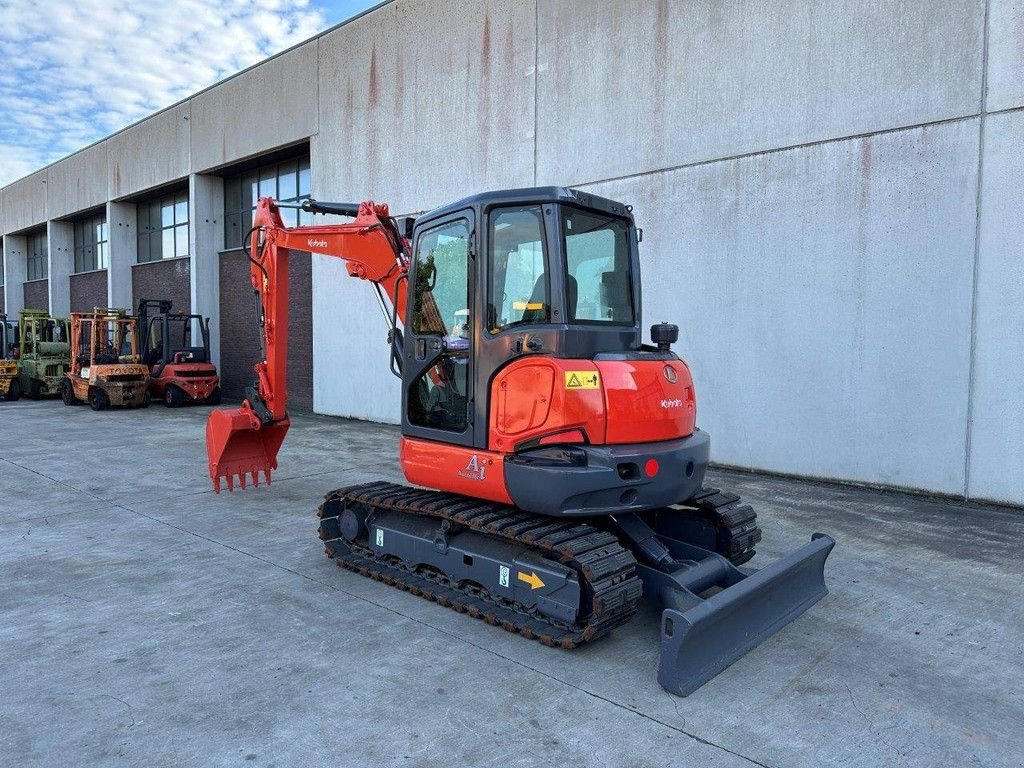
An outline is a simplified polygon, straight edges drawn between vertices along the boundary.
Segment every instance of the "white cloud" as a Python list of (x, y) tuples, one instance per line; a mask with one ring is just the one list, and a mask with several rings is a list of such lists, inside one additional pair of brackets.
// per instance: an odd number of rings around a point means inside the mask
[(258, 4), (242, 0), (165, 0), (161, 2), (131, 2), (127, 0), (4, 0), (0, 5), (0, 152), (0, 187), (298, 42), (311, 37), (327, 25), (322, 12), (309, 6), (308, 0), (263, 0)]

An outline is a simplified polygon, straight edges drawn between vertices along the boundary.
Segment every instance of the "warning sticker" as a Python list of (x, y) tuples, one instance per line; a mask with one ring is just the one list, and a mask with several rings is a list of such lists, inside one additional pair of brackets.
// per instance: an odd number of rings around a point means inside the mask
[(505, 587), (509, 587), (510, 575), (510, 570), (508, 566), (501, 565), (499, 568), (499, 582), (500, 586)]
[(377, 547), (384, 547), (384, 531), (380, 528), (376, 528), (376, 534), (375, 539)]
[(600, 379), (598, 371), (566, 371), (564, 374), (564, 385), (566, 389), (598, 389), (600, 385)]

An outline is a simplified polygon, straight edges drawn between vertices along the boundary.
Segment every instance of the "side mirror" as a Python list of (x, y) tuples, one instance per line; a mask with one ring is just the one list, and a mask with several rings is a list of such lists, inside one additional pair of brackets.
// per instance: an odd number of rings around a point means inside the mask
[(668, 351), (673, 343), (678, 340), (679, 330), (677, 325), (663, 322), (651, 326), (650, 333), (652, 341), (656, 344), (659, 350), (664, 351)]

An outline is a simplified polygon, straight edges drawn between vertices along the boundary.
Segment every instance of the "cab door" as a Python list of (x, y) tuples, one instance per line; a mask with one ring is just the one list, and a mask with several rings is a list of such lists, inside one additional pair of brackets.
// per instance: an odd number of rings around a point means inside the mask
[(468, 209), (444, 218), (419, 231), (415, 239), (413, 264), (410, 273), (410, 302), (404, 352), (403, 379), (403, 435), (468, 446), (473, 444), (473, 298), (474, 264), (472, 246), (474, 216)]

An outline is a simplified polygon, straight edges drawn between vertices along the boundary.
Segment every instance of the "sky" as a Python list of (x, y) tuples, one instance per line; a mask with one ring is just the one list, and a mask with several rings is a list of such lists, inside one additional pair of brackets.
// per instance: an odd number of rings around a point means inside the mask
[(375, 0), (97, 0), (0, 0), (0, 143), (0, 187), (100, 139), (164, 107), (380, 3)]

